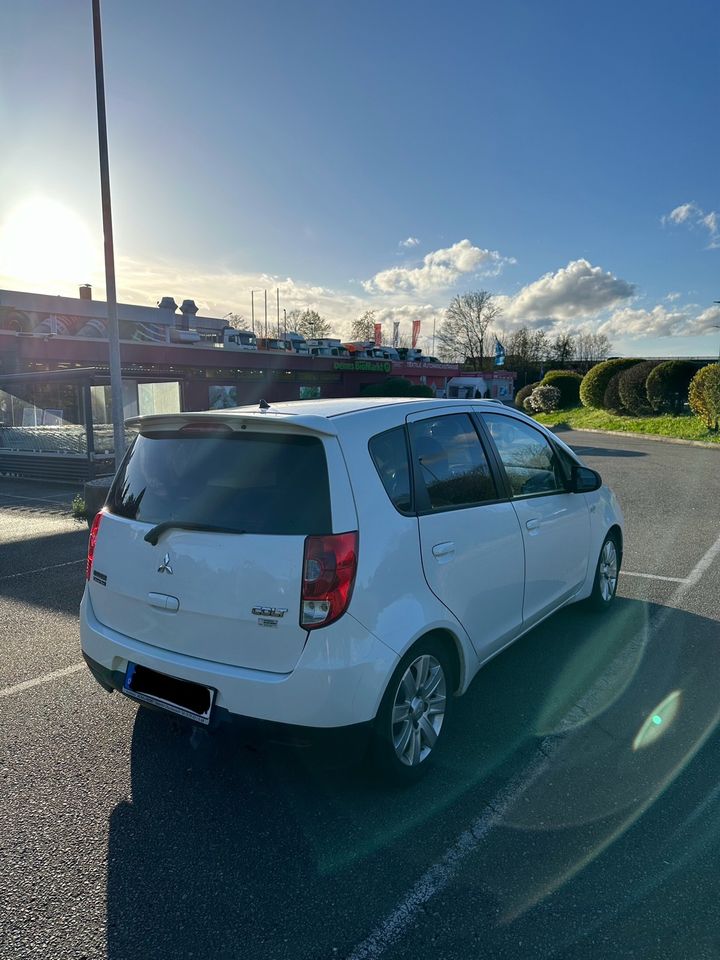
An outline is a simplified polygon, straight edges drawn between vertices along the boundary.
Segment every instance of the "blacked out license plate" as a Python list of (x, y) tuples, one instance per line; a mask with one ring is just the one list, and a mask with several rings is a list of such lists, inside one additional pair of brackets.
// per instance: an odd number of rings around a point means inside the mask
[(150, 704), (193, 720), (205, 725), (209, 724), (216, 693), (215, 689), (183, 679), (175, 678), (134, 663), (128, 663), (123, 686), (123, 693), (138, 701)]

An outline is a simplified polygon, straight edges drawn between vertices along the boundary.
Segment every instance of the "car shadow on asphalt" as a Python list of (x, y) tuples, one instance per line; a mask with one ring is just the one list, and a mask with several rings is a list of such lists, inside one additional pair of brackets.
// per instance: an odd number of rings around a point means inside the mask
[(84, 570), (88, 533), (86, 524), (77, 523), (77, 530), (66, 530), (3, 543), (0, 552), (0, 599), (14, 600), (59, 612), (77, 612), (85, 583)]
[[(718, 724), (720, 660), (716, 655), (718, 623), (680, 610), (619, 598), (606, 617), (570, 607), (541, 625), (486, 666), (456, 708), (442, 758), (422, 782), (404, 791), (376, 783), (355, 767), (271, 744), (249, 745), (229, 731), (210, 734), (160, 713), (139, 709), (131, 749), (131, 796), (112, 811), (109, 828), (107, 907), (108, 956), (117, 960), (153, 957), (330, 957), (361, 939), (488, 806), (513, 777), (521, 780), (483, 846), (482, 900), (493, 902), (492, 913), (476, 922), (514, 922), (577, 875), (660, 798)], [(527, 849), (534, 849), (532, 872), (527, 870)], [(533, 777), (522, 775), (534, 763)]]
[(580, 456), (602, 457), (613, 458), (631, 458), (646, 457), (647, 453), (639, 451), (629, 450), (617, 448), (608, 448), (570, 444), (571, 448)]

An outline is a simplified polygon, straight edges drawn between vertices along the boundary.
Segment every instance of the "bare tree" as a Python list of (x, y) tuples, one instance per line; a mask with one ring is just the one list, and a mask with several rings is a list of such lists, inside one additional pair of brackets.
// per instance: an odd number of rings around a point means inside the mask
[(593, 336), (591, 360), (595, 362), (603, 360), (608, 358), (612, 352), (612, 344), (609, 339), (605, 334), (594, 334)]
[(439, 354), (444, 358), (470, 363), (475, 371), (483, 369), (485, 358), (492, 350), (491, 326), (497, 322), (502, 312), (496, 303), (492, 294), (483, 290), (455, 296), (447, 309), (445, 317), (437, 331), (436, 338), (440, 346)]
[(329, 322), (320, 316), (318, 312), (314, 310), (307, 309), (294, 318), (295, 330), (307, 339), (316, 339), (328, 336), (331, 328)]
[(605, 334), (580, 333), (575, 339), (576, 343), (575, 357), (586, 370), (593, 364), (599, 361), (606, 359), (612, 352), (612, 345)]
[(531, 336), (531, 358), (534, 363), (541, 366), (546, 362), (549, 356), (550, 348), (549, 338), (545, 330), (539, 329), (534, 332)]
[(506, 333), (502, 339), (505, 346), (506, 354), (506, 362), (511, 364), (515, 368), (521, 369), (528, 366), (531, 360), (531, 337), (527, 328), (523, 326), (511, 332)]
[(303, 314), (302, 310), (296, 308), (289, 311), (286, 316), (287, 330), (291, 332), (299, 332), (297, 326)]
[(575, 339), (570, 333), (560, 333), (555, 336), (550, 346), (550, 359), (561, 366), (565, 366), (575, 355), (576, 349)]
[(243, 315), (234, 312), (230, 312), (222, 318), (227, 322), (228, 326), (241, 330), (250, 330), (251, 324)]
[(351, 326), (350, 337), (351, 341), (374, 341), (375, 310), (368, 310), (358, 318), (352, 321)]

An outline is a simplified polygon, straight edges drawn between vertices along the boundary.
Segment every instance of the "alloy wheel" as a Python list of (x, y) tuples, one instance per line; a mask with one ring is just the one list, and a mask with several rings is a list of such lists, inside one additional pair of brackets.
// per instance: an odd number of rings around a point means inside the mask
[(392, 710), (392, 740), (396, 755), (403, 764), (412, 767), (416, 766), (426, 759), (435, 745), (442, 727), (446, 711), (447, 685), (445, 673), (441, 663), (431, 654), (423, 654), (410, 663), (402, 677), (396, 692)]
[(609, 539), (604, 544), (600, 559), (599, 570), (599, 587), (602, 598), (605, 602), (609, 602), (613, 597), (616, 589), (618, 576), (618, 565), (617, 550), (613, 540)]

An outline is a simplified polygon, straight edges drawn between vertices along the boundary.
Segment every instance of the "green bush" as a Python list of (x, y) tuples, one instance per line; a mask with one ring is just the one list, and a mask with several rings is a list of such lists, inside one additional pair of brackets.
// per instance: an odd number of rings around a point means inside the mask
[(649, 403), (646, 390), (646, 381), (649, 375), (658, 364), (658, 360), (647, 360), (622, 371), (618, 378), (618, 389), (622, 410), (630, 415), (637, 416), (652, 414), (652, 409)]
[(580, 400), (584, 406), (603, 409), (605, 391), (611, 378), (617, 373), (643, 361), (638, 358), (618, 358), (602, 362), (591, 368), (589, 372), (584, 377), (580, 387)]
[(434, 392), (430, 386), (420, 384), (416, 385), (406, 378), (400, 377), (391, 377), (381, 383), (368, 385), (362, 389), (361, 395), (369, 397), (434, 397)]
[(558, 387), (550, 385), (540, 384), (525, 401), (525, 408), (533, 412), (552, 412), (560, 409), (561, 403), (561, 393)]
[(669, 360), (661, 363), (652, 370), (647, 379), (646, 386), (648, 401), (653, 411), (660, 414), (665, 413), (679, 414), (683, 412), (684, 406), (688, 399), (688, 393), (690, 382), (698, 370), (698, 362), (689, 360)]
[(563, 409), (574, 407), (579, 405), (580, 399), (579, 395), (580, 387), (583, 377), (579, 374), (573, 372), (560, 370), (550, 370), (545, 376), (542, 382), (543, 385), (549, 385), (557, 388), (560, 392), (560, 408)]
[(720, 419), (720, 363), (713, 363), (702, 368), (695, 374), (690, 383), (689, 390), (689, 401), (691, 409), (702, 420), (709, 430), (717, 432)]
[(620, 379), (625, 371), (621, 369), (611, 377), (607, 384), (603, 397), (603, 409), (619, 414), (622, 410), (622, 403), (619, 390)]
[(87, 510), (84, 498), (83, 498), (82, 494), (78, 493), (74, 497), (71, 504), (72, 515), (75, 520), (87, 520)]
[(515, 406), (520, 409), (524, 409), (524, 403), (526, 398), (530, 396), (535, 388), (540, 385), (541, 381), (536, 381), (520, 388), (517, 392), (514, 399)]

